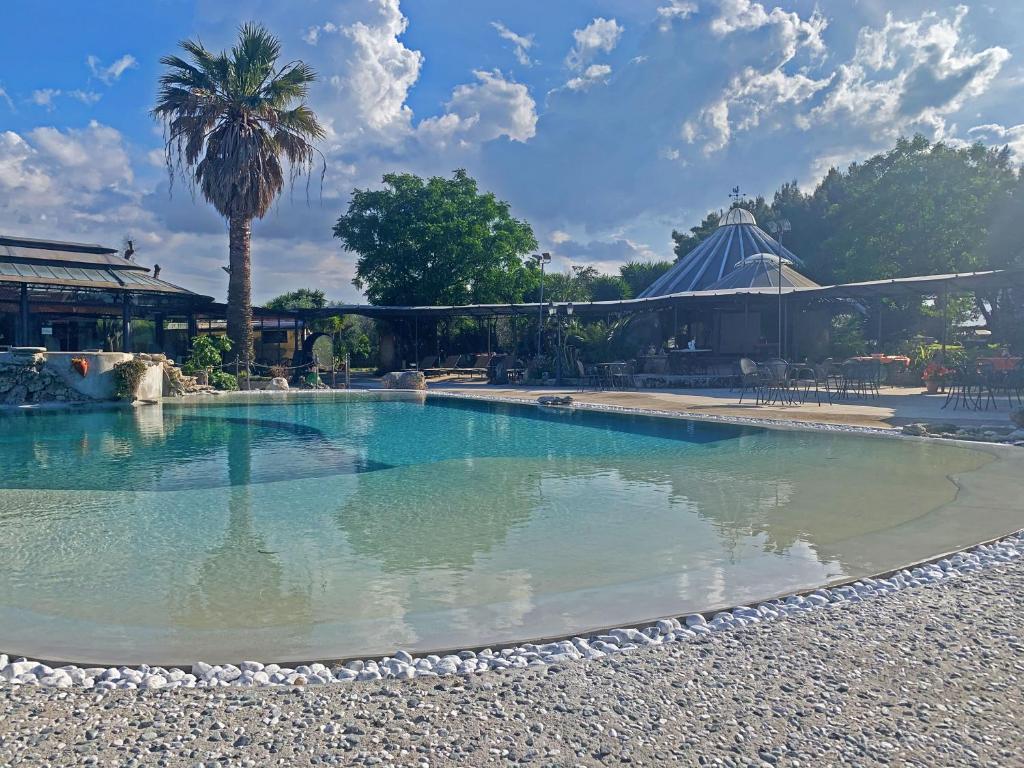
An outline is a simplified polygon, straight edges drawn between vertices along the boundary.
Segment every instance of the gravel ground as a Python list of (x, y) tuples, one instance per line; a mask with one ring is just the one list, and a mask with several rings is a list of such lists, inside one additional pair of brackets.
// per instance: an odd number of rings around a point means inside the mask
[(1019, 561), (858, 603), (840, 603), (793, 618), (712, 635), (692, 642), (640, 649), (598, 660), (453, 678), (288, 688), (106, 692), (21, 686), (0, 688), (0, 765), (286, 765), (616, 765), (915, 765), (1023, 765), (1024, 671), (1024, 562)]

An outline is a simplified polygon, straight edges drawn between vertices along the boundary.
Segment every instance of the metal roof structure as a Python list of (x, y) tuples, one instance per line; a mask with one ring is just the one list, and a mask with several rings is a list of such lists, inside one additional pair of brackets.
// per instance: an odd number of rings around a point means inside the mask
[(723, 278), (709, 286), (708, 290), (716, 290), (738, 288), (771, 287), (778, 288), (780, 281), (783, 287), (820, 287), (819, 285), (796, 270), (788, 259), (781, 259), (774, 254), (760, 253), (748, 257), (737, 263)]
[(43, 288), (68, 288), (137, 294), (172, 294), (198, 301), (212, 301), (211, 297), (202, 296), (189, 290), (152, 276), (147, 268), (119, 255), (116, 250), (97, 245), (13, 237), (0, 235), (0, 283), (28, 285)]
[(723, 216), (716, 230), (677, 262), (674, 266), (640, 294), (637, 298), (648, 298), (685, 292), (705, 290), (722, 280), (735, 266), (749, 256), (763, 253), (780, 254), (791, 262), (802, 266), (802, 261), (758, 226), (755, 217), (746, 209), (737, 207), (730, 210)]
[[(866, 300), (915, 296), (934, 296), (950, 293), (992, 290), (1013, 286), (1024, 286), (1024, 269), (1013, 269), (910, 277), (826, 286), (816, 284), (783, 286), (781, 292), (785, 298), (810, 301), (845, 299)], [(776, 301), (780, 292), (778, 287), (752, 286), (681, 292), (660, 296), (612, 301), (572, 302), (574, 315), (599, 317), (611, 314), (655, 311), (677, 307), (707, 307), (737, 302)], [(542, 307), (538, 303), (488, 304), (453, 306), (389, 306), (358, 304), (296, 311), (296, 315), (307, 319), (351, 314), (380, 319), (465, 317), (536, 316)], [(565, 309), (569, 302), (555, 302), (544, 305)]]

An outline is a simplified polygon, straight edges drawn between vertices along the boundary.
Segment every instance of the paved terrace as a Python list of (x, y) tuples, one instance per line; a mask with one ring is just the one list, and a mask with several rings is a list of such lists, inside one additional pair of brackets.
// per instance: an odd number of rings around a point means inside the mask
[(756, 405), (751, 392), (739, 403), (739, 392), (726, 389), (674, 389), (579, 391), (574, 387), (491, 386), (483, 383), (454, 379), (430, 381), (430, 390), (448, 391), (501, 398), (533, 400), (542, 395), (569, 395), (581, 402), (693, 414), (783, 420), (895, 429), (913, 422), (950, 423), (959, 425), (1006, 424), (1010, 410), (1004, 398), (999, 399), (998, 410), (981, 411), (941, 409), (947, 398), (944, 394), (929, 395), (917, 388), (882, 387), (880, 397), (839, 401), (829, 405), (823, 394), (820, 407), (812, 400), (800, 405)]

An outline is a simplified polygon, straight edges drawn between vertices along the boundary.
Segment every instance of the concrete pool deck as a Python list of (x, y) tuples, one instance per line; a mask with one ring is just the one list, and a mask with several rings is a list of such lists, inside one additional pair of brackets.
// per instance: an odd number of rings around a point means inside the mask
[(820, 406), (813, 401), (799, 405), (757, 405), (750, 394), (739, 404), (739, 392), (723, 389), (674, 389), (579, 391), (574, 387), (491, 386), (484, 383), (450, 379), (428, 382), (429, 389), (485, 397), (533, 400), (544, 395), (571, 395), (577, 402), (697, 415), (804, 422), (884, 429), (896, 429), (913, 422), (939, 422), (966, 426), (1007, 425), (1010, 409), (1003, 397), (998, 403), (998, 410), (978, 411), (942, 407), (946, 400), (945, 394), (930, 395), (917, 388), (883, 387), (878, 398), (854, 399), (829, 404), (824, 399)]

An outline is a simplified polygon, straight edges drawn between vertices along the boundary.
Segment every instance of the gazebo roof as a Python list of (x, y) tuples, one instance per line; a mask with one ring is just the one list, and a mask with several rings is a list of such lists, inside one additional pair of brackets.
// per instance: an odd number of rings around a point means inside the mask
[(760, 253), (745, 258), (734, 266), (723, 278), (709, 286), (707, 290), (716, 290), (742, 288), (778, 287), (780, 283), (784, 287), (821, 287), (817, 283), (797, 271), (788, 259), (781, 259), (773, 254)]
[(750, 256), (763, 253), (780, 254), (787, 260), (802, 266), (802, 261), (758, 226), (755, 217), (745, 209), (737, 207), (730, 210), (723, 216), (717, 229), (677, 262), (672, 268), (641, 293), (637, 298), (649, 298), (683, 292), (706, 290), (723, 279), (735, 266)]
[(213, 300), (181, 287), (152, 276), (148, 268), (119, 255), (116, 250), (98, 245), (30, 239), (0, 235), (0, 283), (12, 283), (46, 287), (64, 287), (135, 293), (174, 294), (199, 300)]

